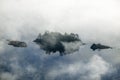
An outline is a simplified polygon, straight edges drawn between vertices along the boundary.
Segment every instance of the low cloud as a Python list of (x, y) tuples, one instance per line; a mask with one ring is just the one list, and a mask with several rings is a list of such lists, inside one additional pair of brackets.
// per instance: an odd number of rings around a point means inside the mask
[(1, 74), (0, 75), (0, 80), (16, 80), (16, 75), (12, 75), (11, 73), (3, 73)]
[(101, 76), (104, 74), (106, 74), (109, 69), (110, 65), (99, 56), (98, 55), (94, 55), (90, 60), (91, 61), (87, 61), (87, 63), (81, 62), (81, 61), (73, 63), (74, 64), (58, 64), (57, 67), (59, 68), (54, 68), (47, 73), (47, 79), (45, 80), (49, 79), (56, 80), (66, 79), (73, 80), (75, 79), (76, 80), (89, 80), (87, 79), (92, 80), (101, 80)]
[(63, 34), (56, 32), (45, 32), (43, 35), (39, 34), (39, 36), (33, 41), (36, 43), (40, 46), (40, 48), (46, 51), (46, 53), (51, 54), (49, 53), (54, 53), (58, 51), (60, 54), (60, 55), (69, 54), (79, 50), (80, 42), (82, 46), (82, 44), (83, 44), (81, 40), (79, 38), (78, 34), (70, 33), (72, 34), (66, 34), (68, 33)]

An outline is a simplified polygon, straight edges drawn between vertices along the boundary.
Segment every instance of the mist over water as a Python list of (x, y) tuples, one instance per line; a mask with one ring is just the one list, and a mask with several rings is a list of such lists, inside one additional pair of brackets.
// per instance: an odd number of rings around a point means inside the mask
[[(119, 47), (120, 49), (120, 26), (119, 22), (120, 18), (120, 2), (117, 0), (61, 0), (1, 0), (0, 3), (0, 80), (56, 80), (106, 80), (110, 80), (119, 79), (120, 52)], [(38, 45), (31, 41), (35, 40), (39, 33), (45, 33), (43, 32), (48, 31), (64, 33), (73, 33), (78, 34), (80, 38), (83, 42), (87, 43), (87, 45), (80, 46), (79, 50), (71, 54), (60, 57), (58, 52), (52, 55), (46, 55), (44, 50), (40, 49)], [(28, 48), (18, 48), (11, 46), (7, 45), (6, 39), (13, 40), (17, 40), (24, 41), (28, 44)], [(115, 48), (113, 49), (103, 50), (94, 52), (89, 48), (93, 43), (99, 43), (107, 45)]]

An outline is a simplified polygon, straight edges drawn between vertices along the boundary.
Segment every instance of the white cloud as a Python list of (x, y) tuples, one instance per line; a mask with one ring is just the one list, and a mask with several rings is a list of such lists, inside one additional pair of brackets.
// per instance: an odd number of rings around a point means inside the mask
[(63, 75), (67, 74), (68, 75), (70, 76), (64, 76), (63, 80), (65, 77), (72, 77), (74, 80), (76, 76), (75, 75), (79, 76), (78, 80), (89, 80), (87, 79), (92, 80), (101, 80), (101, 76), (106, 73), (107, 73), (107, 70), (108, 72), (110, 66), (109, 63), (108, 63), (99, 56), (98, 55), (94, 55), (90, 60), (91, 61), (87, 61), (87, 63), (86, 63), (79, 61), (75, 62), (72, 64), (61, 64), (57, 65), (58, 68), (56, 69), (54, 68), (49, 71), (46, 78), (48, 78), (45, 80), (50, 79), (55, 80), (56, 78), (60, 76), (63, 77)]
[(119, 7), (120, 2), (116, 0), (90, 0), (92, 1), (86, 0), (49, 0), (10, 0), (12, 1), (7, 0), (3, 0), (1, 1), (0, 14), (0, 22), (1, 28), (0, 26), (1, 31), (0, 34), (3, 34), (0, 36), (4, 36), (11, 39), (21, 39), (21, 37), (28, 38), (32, 38), (28, 36), (32, 36), (33, 39), (39, 32), (42, 32), (42, 34), (45, 30), (63, 32), (74, 32), (79, 34), (83, 41), (84, 40), (86, 42), (99, 42), (115, 46), (119, 46), (118, 44), (120, 41), (119, 35), (120, 35), (120, 26), (119, 22), (120, 18), (120, 10), (119, 12), (120, 5)]
[(9, 73), (2, 73), (0, 76), (0, 80), (16, 80), (16, 76)]

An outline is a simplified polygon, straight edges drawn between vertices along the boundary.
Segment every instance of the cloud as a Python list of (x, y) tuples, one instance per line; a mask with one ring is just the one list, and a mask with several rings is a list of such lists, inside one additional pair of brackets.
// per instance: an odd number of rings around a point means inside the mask
[(105, 74), (102, 76), (102, 80), (116, 80), (114, 79), (118, 80), (120, 77), (119, 72), (120, 74), (120, 65), (119, 64), (114, 67), (112, 68), (111, 69), (108, 73), (107, 71), (107, 74)]
[(62, 34), (57, 32), (45, 32), (43, 35), (39, 34), (39, 36), (33, 41), (40, 46), (40, 48), (46, 51), (46, 53), (51, 54), (49, 53), (54, 53), (58, 51), (60, 54), (60, 55), (69, 54), (79, 50), (80, 43), (83, 44), (81, 40), (80, 40), (78, 35), (73, 33), (69, 34), (65, 33), (66, 34)]
[(57, 65), (58, 67), (59, 68), (54, 68), (49, 71), (47, 75), (47, 79), (45, 80), (50, 79), (55, 80), (66, 79), (75, 80), (73, 79), (80, 80), (89, 80), (87, 79), (92, 80), (101, 80), (101, 75), (105, 74), (109, 69), (110, 66), (109, 63), (105, 62), (100, 56), (96, 55), (94, 55), (87, 63), (81, 62), (81, 61), (73, 63), (74, 64), (61, 64)]
[(2, 73), (0, 77), (1, 80), (16, 80), (16, 76), (9, 73)]
[[(79, 76), (82, 76), (82, 80), (86, 80), (86, 75), (91, 79), (100, 79), (101, 75), (103, 75), (108, 70), (110, 71), (109, 66), (107, 65), (115, 66), (116, 69), (116, 64), (120, 63), (119, 45), (120, 41), (119, 34), (120, 36), (120, 26), (119, 22), (120, 18), (120, 2), (117, 0), (73, 0), (37, 0), (0, 0), (0, 58), (0, 63), (4, 63), (5, 67), (6, 66), (5, 64), (13, 70), (9, 73), (10, 72), (0, 72), (0, 74), (2, 74), (1, 78), (4, 79), (8, 79), (6, 76), (13, 80), (19, 78), (19, 79), (24, 80), (22, 79), (30, 80), (30, 78), (34, 80), (41, 80), (39, 79), (45, 80), (46, 75), (52, 78), (56, 78), (57, 76), (57, 79), (61, 78), (72, 79), (74, 78), (79, 80)], [(43, 50), (39, 49), (32, 41), (37, 37), (38, 33), (44, 33), (46, 30), (58, 32), (63, 33), (65, 32), (70, 33), (75, 33), (79, 34), (79, 35), (84, 42), (88, 43), (88, 45), (86, 46), (81, 46), (79, 50), (79, 52), (75, 52), (74, 54), (67, 55), (62, 57), (58, 57), (57, 54), (49, 55), (45, 55)], [(19, 49), (8, 46), (7, 47), (5, 40), (7, 39), (18, 40), (22, 40), (27, 42), (29, 44), (27, 48), (25, 49)], [(97, 51), (93, 52), (89, 49), (89, 45), (94, 42), (106, 44), (116, 48), (113, 50), (104, 50), (99, 52)], [(59, 71), (59, 67), (60, 65), (62, 66), (60, 70), (61, 74), (59, 77), (56, 73), (54, 77), (50, 72), (55, 72)], [(77, 75), (77, 71), (74, 70), (79, 70), (82, 72)], [(72, 70), (73, 74), (69, 74)], [(61, 65), (62, 61), (65, 64)], [(118, 72), (113, 72), (114, 75)], [(87, 67), (85, 66), (91, 66), (89, 67), (85, 68)], [(16, 77), (15, 73), (16, 75), (17, 73), (17, 78)], [(68, 76), (70, 77), (66, 77), (66, 75)], [(70, 75), (74, 75), (74, 77), (72, 76)], [(68, 66), (66, 65), (71, 64)], [(72, 42), (71, 45), (73, 45)], [(80, 67), (81, 69), (78, 68)], [(35, 71), (37, 70), (38, 72)]]
[[(26, 49), (18, 49), (16, 48), (6, 49), (4, 53), (0, 55), (0, 63), (7, 67), (10, 71), (9, 72), (7, 71), (0, 72), (1, 74), (8, 73), (9, 73), (10, 77), (14, 78), (15, 76), (15, 80), (19, 79), (26, 80), (30, 80), (28, 79), (34, 80), (38, 80), (42, 79), (43, 80), (54, 79), (58, 80), (63, 79), (67, 79), (74, 80), (72, 79), (81, 80), (88, 80), (88, 78), (92, 80), (99, 80), (101, 76), (102, 75), (106, 73), (109, 69), (110, 64), (104, 60), (101, 56), (92, 54), (92, 51), (84, 52), (87, 50), (84, 47), (77, 52), (73, 54), (68, 55), (60, 57), (57, 55), (46, 55), (45, 56), (44, 51), (40, 51), (39, 48), (37, 48), (32, 45)], [(5, 78), (1, 77), (2, 78), (4, 79)], [(82, 50), (82, 54), (81, 52)]]
[[(46, 30), (61, 32), (69, 32), (78, 33), (81, 37), (83, 40), (91, 42), (91, 41), (100, 42), (108, 44), (113, 44), (117, 46), (120, 46), (118, 45), (119, 41), (119, 19), (120, 17), (119, 12), (120, 14), (119, 7), (119, 2), (115, 0), (116, 1), (110, 0), (91, 0), (93, 1), (85, 0), (86, 1), (78, 0), (74, 0), (76, 1), (70, 0), (56, 0), (49, 1), (47, 0), (30, 0), (32, 1), (24, 0), (19, 0), (21, 1), (15, 0), (10, 1), (8, 0), (4, 0), (6, 1), (1, 1), (2, 7), (0, 8), (1, 16), (1, 28), (3, 28), (4, 33), (2, 34), (8, 38), (17, 39), (21, 39), (21, 37), (28, 38), (35, 38), (35, 37), (39, 32), (43, 32), (42, 33)], [(29, 34), (32, 37), (28, 37)]]

